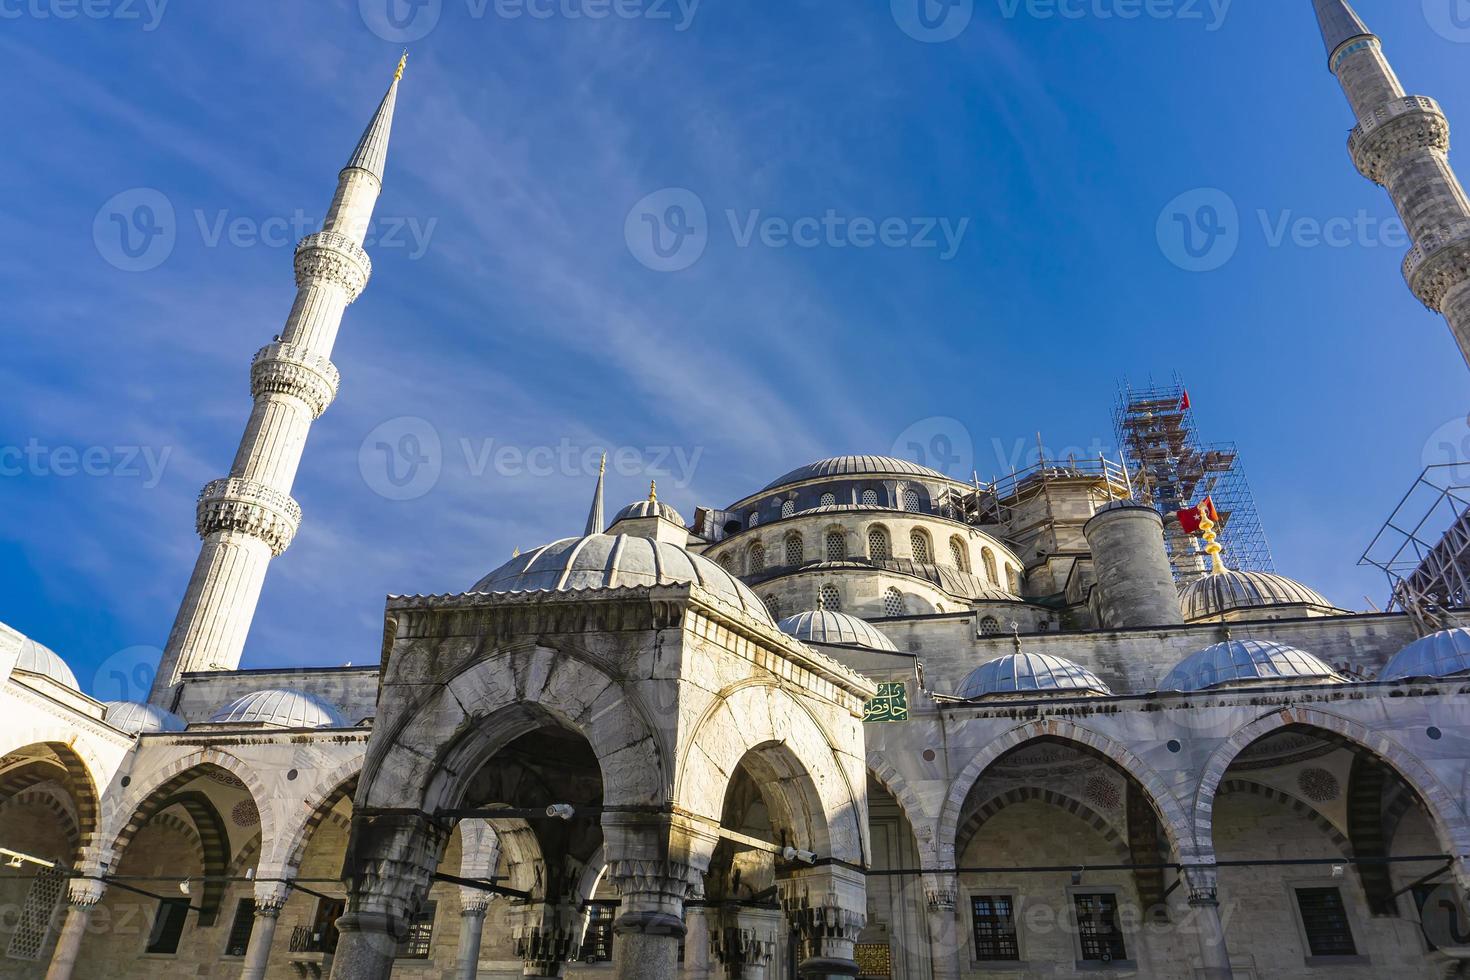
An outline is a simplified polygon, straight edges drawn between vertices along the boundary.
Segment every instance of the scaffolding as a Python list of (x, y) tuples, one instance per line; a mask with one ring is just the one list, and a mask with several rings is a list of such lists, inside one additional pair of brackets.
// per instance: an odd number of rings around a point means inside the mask
[(1389, 586), (1388, 611), (1405, 611), (1425, 633), (1441, 628), (1444, 611), (1470, 606), (1470, 462), (1433, 465), (1425, 469), (1365, 551), (1358, 564), (1378, 568), (1386, 574)]
[(1165, 518), (1166, 544), (1177, 582), (1185, 584), (1207, 573), (1209, 562), (1198, 539), (1184, 533), (1175, 517), (1178, 511), (1199, 505), (1207, 497), (1212, 498), (1221, 517), (1220, 543), (1224, 546), (1223, 561), (1235, 570), (1274, 572), (1274, 560), (1234, 443), (1203, 443), (1199, 437), (1186, 387), (1177, 375), (1170, 385), (1139, 387), (1126, 383), (1120, 386), (1114, 418), (1117, 437), (1140, 498), (1155, 508)]

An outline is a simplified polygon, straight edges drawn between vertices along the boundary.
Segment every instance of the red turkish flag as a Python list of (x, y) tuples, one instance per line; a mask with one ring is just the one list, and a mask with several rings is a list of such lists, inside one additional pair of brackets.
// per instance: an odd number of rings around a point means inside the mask
[(1183, 510), (1176, 513), (1184, 533), (1193, 535), (1201, 533), (1201, 523), (1206, 517), (1217, 525), (1220, 521), (1219, 515), (1212, 498), (1207, 496), (1202, 503), (1196, 507)]
[(1186, 388), (1182, 396), (1179, 406), (1179, 411), (1189, 411), (1192, 406), (1190, 396)]

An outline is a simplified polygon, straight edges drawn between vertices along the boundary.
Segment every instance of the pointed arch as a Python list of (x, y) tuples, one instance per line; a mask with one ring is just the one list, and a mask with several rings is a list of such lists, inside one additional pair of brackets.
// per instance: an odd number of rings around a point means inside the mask
[(933, 819), (925, 811), (920, 797), (908, 784), (904, 776), (888, 762), (883, 752), (877, 749), (870, 749), (867, 754), (866, 761), (869, 775), (893, 797), (908, 823), (916, 839), (922, 867), (929, 868), (936, 866), (938, 853), (935, 843), (935, 829)]
[(997, 794), (973, 810), (956, 833), (956, 854), (960, 853), (959, 841), (972, 839), (989, 819), (1008, 807), (1029, 802), (1039, 802), (1060, 808), (1080, 819), (1100, 835), (1106, 843), (1118, 853), (1122, 861), (1129, 861), (1131, 857), (1128, 845), (1113, 822), (1082, 801), (1048, 788), (1033, 786), (1018, 786)]

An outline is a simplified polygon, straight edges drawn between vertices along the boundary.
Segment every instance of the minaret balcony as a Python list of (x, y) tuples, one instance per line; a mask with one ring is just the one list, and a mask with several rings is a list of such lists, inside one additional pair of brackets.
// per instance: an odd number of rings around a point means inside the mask
[(196, 528), (201, 538), (223, 531), (247, 534), (264, 542), (270, 547), (274, 556), (278, 556), (288, 548), (301, 524), (302, 514), (299, 504), (287, 494), (253, 480), (231, 477), (210, 482), (201, 490), (196, 509)]
[(1394, 161), (1407, 154), (1426, 149), (1448, 154), (1450, 146), (1450, 133), (1448, 121), (1437, 100), (1422, 96), (1410, 96), (1385, 103), (1366, 117), (1350, 133), (1348, 147), (1357, 168), (1362, 175), (1380, 185), (1385, 183), (1387, 173)]
[(334, 231), (323, 231), (304, 237), (297, 247), (295, 255), (295, 270), (298, 288), (318, 280), (340, 286), (347, 294), (349, 303), (353, 302), (365, 288), (372, 272), (371, 261), (364, 249), (350, 237)]
[(1426, 235), (1410, 250), (1403, 263), (1403, 274), (1411, 290), (1432, 311), (1441, 312), (1444, 299), (1454, 287), (1470, 280), (1470, 220), (1453, 226), (1444, 232)]
[(302, 346), (281, 342), (274, 342), (260, 349), (253, 358), (251, 370), (251, 389), (253, 398), (272, 393), (290, 395), (306, 403), (314, 419), (319, 418), (335, 398), (339, 388), (340, 374), (331, 360)]

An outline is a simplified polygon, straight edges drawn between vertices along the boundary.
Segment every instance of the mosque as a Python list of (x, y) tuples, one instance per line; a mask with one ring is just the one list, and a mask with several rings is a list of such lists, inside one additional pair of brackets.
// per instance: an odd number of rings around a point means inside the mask
[[(377, 663), (307, 670), (238, 669), (267, 566), (287, 549), (303, 517), (290, 492), (309, 427), (333, 402), (339, 376), (329, 357), (345, 311), (372, 275), (362, 235), (382, 187), (402, 67), (340, 178), (328, 221), (295, 251), (298, 294), (284, 329), (251, 363), (252, 411), (230, 473), (204, 487), (195, 512), (202, 548), (146, 704), (91, 699), (59, 654), (0, 626), (1, 976), (36, 980), (609, 977), (619, 980), (1140, 976), (1173, 979), (1462, 976), (1470, 956), (1470, 634), (1447, 609), (1433, 625), (1401, 613), (1350, 613), (1308, 586), (1275, 574), (1231, 568), (1208, 507), (1166, 515), (1114, 464), (1041, 464), (1000, 485), (967, 484), (904, 460), (850, 454), (802, 466), (736, 501), (685, 517), (651, 493), (606, 519), (600, 482), (583, 533), (521, 554), (456, 595), (390, 597)], [(1418, 243), (1404, 266), (1410, 287), (1470, 338), (1470, 206), (1448, 163), (1448, 125), (1433, 99), (1406, 95), (1376, 38), (1343, 0), (1314, 0), (1331, 64), (1359, 118), (1350, 147), (1363, 172), (1387, 186)], [(1199, 526), (1201, 573), (1178, 583), (1164, 544), (1183, 515)]]

